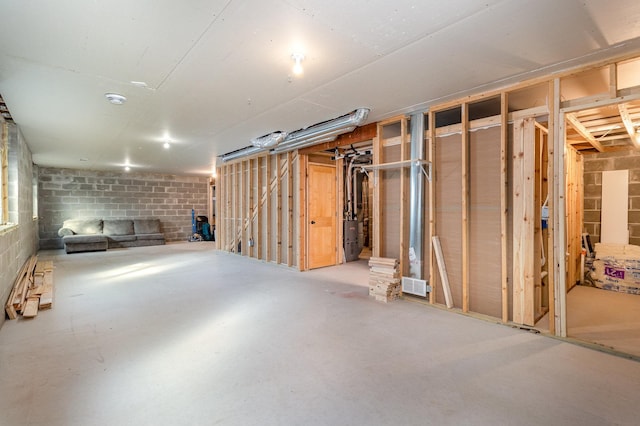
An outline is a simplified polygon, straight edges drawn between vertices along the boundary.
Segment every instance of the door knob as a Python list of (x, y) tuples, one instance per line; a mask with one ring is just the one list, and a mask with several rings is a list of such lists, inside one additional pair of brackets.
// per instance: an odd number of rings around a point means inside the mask
[(310, 223), (312, 224), (312, 225), (316, 223), (313, 219)]

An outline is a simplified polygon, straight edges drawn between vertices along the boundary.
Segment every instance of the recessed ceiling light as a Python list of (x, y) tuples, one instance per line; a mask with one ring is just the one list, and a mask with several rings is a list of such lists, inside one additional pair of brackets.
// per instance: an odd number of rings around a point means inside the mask
[(111, 103), (115, 105), (120, 105), (124, 104), (127, 100), (125, 96), (119, 94), (113, 93), (106, 93), (105, 96), (108, 100)]
[(293, 67), (293, 73), (297, 75), (301, 75), (303, 72), (303, 68), (301, 64), (302, 60), (306, 58), (305, 57), (304, 54), (300, 53), (295, 53), (293, 54), (292, 55), (292, 59), (293, 59), (295, 63)]
[(170, 148), (170, 144), (169, 142), (165, 142), (163, 145), (163, 146), (165, 149), (169, 149)]
[(130, 172), (130, 167), (128, 166), (126, 166), (125, 165), (124, 170), (128, 172), (129, 170)]

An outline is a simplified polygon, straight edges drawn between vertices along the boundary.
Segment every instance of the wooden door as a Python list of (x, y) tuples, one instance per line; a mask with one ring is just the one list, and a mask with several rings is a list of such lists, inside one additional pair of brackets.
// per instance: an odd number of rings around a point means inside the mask
[(314, 164), (309, 164), (308, 169), (307, 214), (308, 246), (308, 265), (309, 269), (335, 265), (337, 249), (336, 224), (337, 220), (336, 203), (336, 170), (334, 166)]

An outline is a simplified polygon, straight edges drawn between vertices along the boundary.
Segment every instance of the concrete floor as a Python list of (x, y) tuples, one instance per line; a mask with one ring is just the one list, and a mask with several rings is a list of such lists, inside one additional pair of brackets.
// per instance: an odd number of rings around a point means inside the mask
[(637, 424), (640, 398), (640, 363), (547, 337), (403, 300), (384, 305), (369, 298), (366, 283), (366, 263), (358, 262), (339, 267), (301, 273), (213, 250), (210, 243), (185, 243), (69, 255), (58, 252), (42, 252), (40, 256), (54, 258), (56, 291), (54, 308), (31, 320), (7, 321), (0, 331), (0, 425), (496, 425), (573, 425)]
[(569, 336), (583, 341), (596, 343), (601, 346), (640, 357), (640, 295), (629, 294), (578, 285), (567, 294), (567, 327)]

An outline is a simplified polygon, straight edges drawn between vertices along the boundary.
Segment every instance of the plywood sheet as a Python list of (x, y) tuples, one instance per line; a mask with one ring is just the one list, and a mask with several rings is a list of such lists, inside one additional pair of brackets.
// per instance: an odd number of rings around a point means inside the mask
[(601, 232), (600, 241), (603, 243), (629, 244), (628, 221), (628, 184), (629, 170), (616, 170), (614, 171), (603, 171), (602, 176), (602, 199), (601, 222)]
[[(400, 259), (401, 207), (401, 178), (402, 168), (379, 171), (379, 178), (382, 184), (381, 191), (382, 206), (380, 218), (382, 235), (381, 242), (381, 257)], [(383, 147), (383, 155), (382, 162), (385, 163), (400, 161), (401, 157), (401, 149), (400, 145)]]
[[(436, 229), (435, 234), (439, 237), (449, 278), (449, 282), (455, 308), (462, 308), (462, 245), (461, 241), (462, 235), (462, 195), (461, 191), (462, 185), (462, 157), (461, 134), (455, 134), (436, 138), (435, 147), (435, 211)], [(444, 304), (445, 302), (442, 291), (437, 291), (436, 296), (436, 302)], [(441, 286), (438, 280), (436, 285)]]
[(500, 190), (501, 181), (500, 174), (500, 126), (469, 132), (469, 192), (470, 202), (469, 217), (470, 225), (469, 246), (469, 283), (470, 311), (501, 318), (501, 243), (500, 239), (501, 227)]

